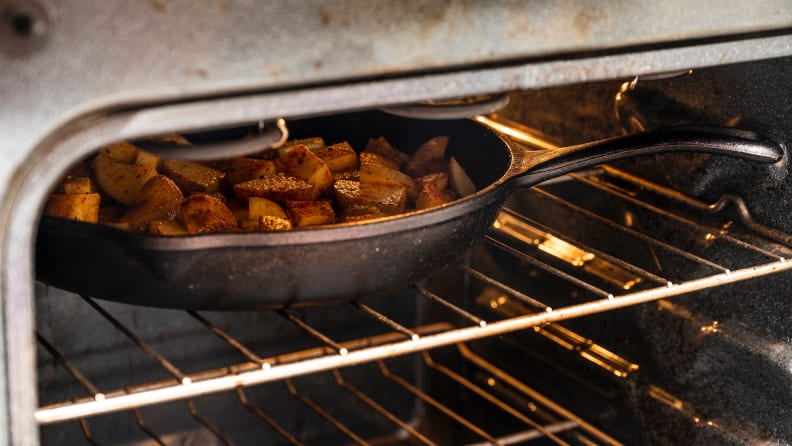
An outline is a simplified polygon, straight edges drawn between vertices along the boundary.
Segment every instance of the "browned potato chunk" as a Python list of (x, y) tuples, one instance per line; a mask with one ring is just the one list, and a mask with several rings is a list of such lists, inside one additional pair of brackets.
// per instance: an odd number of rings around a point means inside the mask
[(300, 139), (286, 141), (282, 147), (280, 147), (279, 151), (281, 154), (292, 147), (297, 145), (301, 145), (305, 146), (309, 150), (314, 151), (323, 147), (325, 147), (325, 142), (323, 138), (319, 137), (314, 137), (310, 138)]
[(431, 183), (425, 183), (422, 187), (421, 191), (416, 201), (416, 209), (425, 209), (435, 207), (453, 201), (454, 197), (452, 195), (440, 190)]
[(193, 161), (185, 160), (162, 160), (160, 164), (162, 173), (172, 179), (181, 190), (186, 194), (195, 192), (208, 193), (219, 191), (220, 183), (226, 174), (212, 168)]
[(431, 169), (432, 163), (444, 158), (448, 140), (448, 136), (441, 136), (430, 139), (421, 145), (404, 165), (404, 171), (412, 177), (419, 177), (435, 171)]
[(383, 137), (379, 137), (375, 139), (370, 138), (367, 143), (364, 152), (374, 153), (380, 155), (393, 161), (400, 167), (409, 159), (409, 155), (395, 148)]
[(258, 219), (264, 216), (269, 216), (278, 217), (282, 219), (286, 219), (288, 218), (284, 209), (277, 203), (269, 199), (257, 197), (250, 197), (248, 204), (248, 219)]
[(368, 220), (376, 218), (386, 217), (390, 214), (384, 212), (376, 206), (357, 205), (348, 207), (343, 210), (338, 218), (338, 222), (356, 222)]
[(445, 173), (441, 172), (436, 172), (438, 173), (433, 173), (420, 177), (415, 180), (417, 185), (420, 191), (423, 184), (430, 183), (434, 185), (437, 189), (442, 190), (446, 188), (448, 184), (449, 180), (449, 175)]
[(309, 200), (313, 198), (314, 186), (298, 178), (281, 174), (251, 180), (234, 185), (234, 191), (237, 197), (242, 200), (247, 200), (252, 197), (260, 197), (267, 198), (280, 203), (284, 203), (289, 200)]
[(100, 150), (100, 152), (114, 160), (124, 164), (133, 164), (137, 157), (139, 150), (140, 149), (135, 146), (126, 142), (121, 142), (112, 144)]
[(279, 231), (290, 230), (294, 228), (291, 222), (288, 218), (282, 218), (274, 216), (261, 216), (258, 220), (258, 230), (263, 231)]
[(331, 224), (335, 222), (335, 213), (329, 201), (287, 201), (286, 206), (289, 217), (296, 227), (301, 227), (318, 225)]
[(287, 174), (301, 179), (313, 185), (314, 189), (312, 197), (314, 199), (318, 198), (321, 194), (331, 186), (334, 180), (332, 173), (326, 163), (303, 145), (296, 145), (283, 152), (279, 160)]
[(247, 157), (239, 157), (231, 160), (226, 172), (227, 176), (226, 179), (228, 184), (233, 185), (243, 182), (267, 176), (278, 174), (278, 169), (274, 161)]
[(180, 205), (183, 199), (183, 194), (173, 181), (162, 175), (157, 175), (149, 180), (141, 190), (139, 202), (128, 210), (121, 218), (119, 222), (128, 224), (132, 230), (147, 230), (151, 222), (157, 220), (171, 221), (175, 219), (179, 211)]
[(216, 198), (206, 194), (197, 193), (189, 196), (181, 204), (178, 219), (184, 226), (189, 234), (197, 233), (214, 232), (235, 229), (237, 226), (237, 221), (233, 214), (224, 203)]
[(360, 168), (360, 181), (363, 186), (374, 184), (400, 186), (405, 188), (409, 200), (414, 200), (417, 196), (418, 192), (417, 187), (413, 179), (409, 176), (397, 170), (388, 168), (377, 164), (362, 164)]
[(50, 195), (44, 209), (44, 214), (80, 221), (94, 223), (98, 222), (100, 198), (100, 195), (96, 193), (74, 194), (67, 193), (65, 194), (56, 193)]
[(342, 142), (337, 144), (316, 149), (311, 149), (317, 156), (325, 162), (330, 170), (334, 173), (356, 168), (358, 163), (358, 155), (350, 145), (346, 142)]
[(150, 233), (160, 235), (181, 235), (188, 234), (186, 230), (182, 225), (177, 222), (173, 221), (161, 220), (156, 220), (149, 223), (148, 230)]
[(150, 167), (122, 163), (114, 159), (105, 152), (100, 151), (93, 163), (93, 168), (98, 187), (108, 196), (119, 203), (129, 206), (133, 205), (138, 202), (140, 192), (144, 184), (152, 177), (157, 175), (157, 171)]
[(88, 194), (92, 192), (91, 183), (90, 178), (86, 177), (75, 178), (66, 180), (63, 184), (64, 190), (66, 194)]
[(144, 150), (139, 150), (135, 159), (134, 164), (138, 165), (152, 168), (157, 169), (160, 159), (160, 157)]
[(359, 157), (360, 161), (360, 164), (377, 164), (392, 169), (399, 170), (399, 164), (395, 161), (391, 159), (374, 153), (368, 152), (362, 152)]
[(383, 213), (390, 215), (402, 212), (406, 209), (407, 195), (406, 190), (402, 185), (386, 184), (375, 184), (362, 185), (359, 181), (345, 180), (337, 180), (334, 186), (335, 197), (340, 206), (345, 209), (353, 207), (376, 207)]

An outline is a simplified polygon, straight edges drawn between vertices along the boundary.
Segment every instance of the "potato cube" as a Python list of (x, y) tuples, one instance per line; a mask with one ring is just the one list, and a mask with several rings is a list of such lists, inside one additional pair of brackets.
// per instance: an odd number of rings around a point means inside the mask
[(348, 207), (343, 210), (338, 218), (338, 222), (356, 222), (389, 216), (389, 214), (384, 212), (376, 206), (364, 205), (356, 205)]
[(291, 220), (296, 227), (301, 227), (317, 225), (331, 224), (335, 222), (335, 213), (329, 201), (288, 201), (286, 204), (288, 214)]
[(345, 141), (340, 143), (312, 150), (317, 156), (324, 161), (332, 172), (340, 172), (357, 167), (358, 161), (358, 156), (354, 149)]
[(134, 164), (137, 165), (148, 167), (156, 169), (158, 166), (160, 159), (160, 157), (144, 150), (139, 150), (135, 159)]
[(162, 173), (172, 179), (182, 191), (185, 194), (196, 192), (203, 193), (217, 192), (220, 188), (220, 183), (226, 174), (212, 168), (196, 162), (187, 160), (167, 160), (163, 159), (160, 164)]
[(374, 184), (362, 185), (359, 181), (345, 180), (337, 180), (333, 187), (336, 199), (339, 205), (345, 209), (358, 206), (369, 207), (373, 206), (378, 208), (384, 213), (390, 215), (402, 212), (406, 209), (407, 197), (406, 190), (402, 185), (384, 184)]
[(139, 148), (127, 142), (118, 142), (105, 147), (100, 150), (100, 154), (104, 154), (114, 160), (124, 164), (133, 164), (139, 152)]
[(301, 179), (313, 185), (314, 189), (312, 197), (314, 199), (318, 198), (321, 194), (331, 186), (334, 180), (332, 173), (328, 165), (312, 152), (307, 149), (304, 145), (296, 145), (283, 152), (279, 160), (287, 174)]
[(298, 178), (281, 174), (251, 180), (234, 185), (234, 191), (237, 197), (242, 200), (247, 200), (252, 197), (258, 197), (267, 198), (280, 203), (284, 203), (289, 200), (309, 200), (313, 198), (314, 186)]
[(284, 219), (288, 218), (285, 211), (280, 205), (273, 201), (265, 198), (255, 197), (251, 197), (248, 202), (248, 219), (258, 219), (264, 216), (269, 216), (278, 217)]
[(438, 173), (433, 173), (420, 177), (415, 180), (417, 186), (420, 190), (424, 184), (429, 183), (433, 184), (437, 189), (442, 190), (446, 188), (448, 184), (449, 180), (449, 174), (441, 172), (436, 172)]
[(162, 235), (182, 235), (187, 234), (187, 230), (183, 226), (177, 222), (173, 221), (161, 220), (150, 221), (148, 228), (148, 232), (153, 234)]
[(239, 157), (231, 160), (227, 169), (226, 174), (227, 184), (234, 185), (246, 181), (267, 176), (278, 174), (278, 169), (274, 161), (247, 157)]
[(93, 164), (93, 168), (97, 184), (100, 190), (114, 200), (122, 204), (129, 206), (136, 204), (139, 198), (140, 191), (148, 180), (157, 174), (157, 170), (150, 167), (133, 165), (120, 162), (104, 152), (100, 152), (95, 159)]
[(443, 160), (444, 158), (448, 140), (448, 136), (441, 136), (430, 139), (422, 144), (404, 165), (404, 171), (411, 176), (419, 177), (437, 170), (428, 169), (430, 166), (437, 165), (437, 160)]
[(323, 147), (325, 147), (325, 141), (320, 137), (311, 137), (313, 138), (298, 139), (286, 141), (279, 149), (279, 152), (282, 154), (289, 149), (297, 145), (301, 145), (305, 146), (309, 150), (314, 151)]
[(131, 208), (120, 218), (119, 222), (129, 224), (130, 229), (140, 231), (147, 230), (151, 222), (157, 220), (173, 221), (179, 212), (180, 205), (183, 199), (183, 194), (173, 181), (162, 175), (157, 175), (150, 179), (141, 190), (139, 202)]
[(362, 185), (378, 184), (385, 185), (392, 185), (404, 187), (407, 193), (408, 200), (414, 200), (418, 194), (418, 189), (413, 179), (409, 176), (397, 170), (388, 168), (377, 164), (362, 164), (360, 168), (360, 181)]
[(282, 218), (274, 216), (261, 216), (258, 220), (258, 230), (263, 231), (279, 231), (290, 230), (294, 228), (291, 222), (288, 218)]
[(237, 221), (230, 209), (218, 199), (209, 195), (197, 193), (191, 195), (185, 199), (180, 208), (179, 220), (184, 226), (188, 233), (197, 233), (214, 232), (235, 229), (237, 226)]
[(48, 215), (86, 222), (94, 223), (98, 222), (100, 195), (96, 193), (78, 194), (63, 194), (58, 193), (51, 194), (45, 206), (44, 213)]
[(79, 177), (66, 180), (63, 184), (64, 190), (66, 194), (88, 194), (92, 192), (91, 187), (91, 183), (90, 178), (86, 177)]
[(426, 209), (438, 206), (453, 201), (454, 196), (439, 189), (431, 183), (426, 183), (422, 185), (421, 191), (416, 201), (416, 209)]
[(395, 148), (383, 137), (379, 137), (375, 139), (371, 138), (367, 142), (364, 152), (368, 152), (378, 154), (395, 162), (398, 166), (402, 166), (409, 158), (409, 155)]
[(360, 164), (376, 164), (393, 169), (398, 170), (399, 166), (397, 162), (391, 159), (374, 153), (368, 152), (362, 152), (359, 157), (360, 161)]

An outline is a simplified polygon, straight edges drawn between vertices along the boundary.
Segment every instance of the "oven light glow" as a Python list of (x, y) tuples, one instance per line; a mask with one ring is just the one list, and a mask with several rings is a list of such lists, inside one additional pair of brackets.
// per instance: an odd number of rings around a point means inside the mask
[(711, 325), (706, 325), (701, 327), (700, 330), (703, 333), (709, 334), (712, 333), (716, 333), (720, 332), (720, 330), (718, 326), (718, 321), (713, 321)]

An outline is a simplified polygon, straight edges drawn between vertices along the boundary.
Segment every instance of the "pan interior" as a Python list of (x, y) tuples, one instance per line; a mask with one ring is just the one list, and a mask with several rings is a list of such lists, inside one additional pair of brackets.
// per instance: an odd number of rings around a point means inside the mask
[(368, 111), (296, 120), (289, 120), (290, 137), (295, 139), (322, 136), (328, 145), (346, 141), (359, 152), (365, 148), (368, 139), (383, 136), (396, 148), (407, 153), (412, 153), (424, 142), (433, 137), (440, 136), (449, 136), (447, 154), (454, 157), (463, 167), (479, 189), (483, 189), (501, 178), (508, 168), (511, 160), (511, 154), (505, 142), (487, 128), (471, 120), (427, 120), (404, 118), (377, 111)]

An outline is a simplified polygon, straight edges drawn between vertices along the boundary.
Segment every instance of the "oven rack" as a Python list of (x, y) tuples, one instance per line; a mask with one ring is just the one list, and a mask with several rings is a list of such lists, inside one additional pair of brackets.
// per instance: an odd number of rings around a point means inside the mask
[[(530, 192), (605, 226), (615, 229), (636, 240), (670, 252), (713, 272), (700, 277), (673, 281), (602, 250), (591, 247), (528, 217), (507, 209), (502, 212), (486, 239), (487, 246), (504, 252), (535, 268), (571, 284), (592, 298), (581, 303), (553, 307), (492, 277), (466, 262), (454, 266), (466, 276), (520, 302), (522, 311), (497, 319), (482, 315), (458, 302), (457, 296), (441, 296), (426, 284), (414, 285), (415, 292), (430, 305), (443, 309), (451, 318), (465, 322), (408, 328), (364, 302), (354, 301), (344, 304), (383, 325), (388, 331), (381, 335), (339, 343), (298, 317), (290, 309), (276, 310), (278, 315), (298, 327), (319, 344), (317, 348), (271, 357), (260, 356), (195, 311), (187, 314), (247, 358), (247, 362), (197, 373), (184, 373), (97, 302), (84, 297), (86, 303), (169, 373), (173, 379), (109, 390), (99, 389), (58, 350), (54, 341), (37, 334), (39, 344), (79, 382), (89, 396), (48, 404), (35, 411), (38, 424), (48, 424), (125, 410), (136, 410), (145, 406), (196, 397), (321, 372), (333, 372), (352, 366), (386, 360), (392, 357), (427, 351), (530, 328), (553, 327), (557, 322), (748, 280), (792, 269), (792, 263), (776, 252), (786, 252), (786, 247), (777, 243), (789, 240), (787, 236), (771, 229), (757, 231), (753, 222), (754, 233), (773, 240), (761, 243), (732, 235), (721, 228), (701, 224), (683, 212), (671, 212), (602, 179), (611, 175), (656, 195), (671, 195), (669, 190), (609, 168), (597, 177), (570, 175), (575, 182), (609, 193), (614, 199), (628, 202), (670, 219), (676, 224), (700, 232), (705, 237), (716, 238), (762, 256), (764, 260), (739, 268), (731, 268), (628, 226), (553, 194), (543, 187), (534, 187)], [(620, 291), (605, 287), (582, 272), (581, 264), (604, 261), (608, 274), (636, 279), (620, 282)], [(713, 208), (690, 197), (669, 196), (688, 208), (700, 203), (698, 211)], [(584, 354), (596, 356), (590, 342), (581, 341), (575, 348)], [(617, 376), (626, 376), (632, 371), (616, 362), (609, 370)], [(558, 260), (575, 267), (570, 271), (558, 266)], [(575, 336), (566, 336), (566, 343), (575, 342)], [(640, 281), (645, 287), (634, 286)], [(86, 421), (81, 421), (89, 433)], [(493, 300), (492, 309), (499, 304)]]

